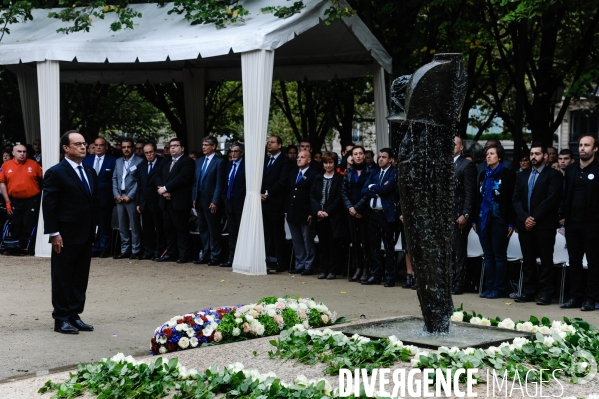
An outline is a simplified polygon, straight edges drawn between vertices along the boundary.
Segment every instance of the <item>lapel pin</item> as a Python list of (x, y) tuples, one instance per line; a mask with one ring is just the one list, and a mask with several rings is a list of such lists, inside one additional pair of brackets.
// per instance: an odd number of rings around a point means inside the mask
[(589, 174), (588, 177), (589, 180), (593, 180), (594, 178), (594, 174)]

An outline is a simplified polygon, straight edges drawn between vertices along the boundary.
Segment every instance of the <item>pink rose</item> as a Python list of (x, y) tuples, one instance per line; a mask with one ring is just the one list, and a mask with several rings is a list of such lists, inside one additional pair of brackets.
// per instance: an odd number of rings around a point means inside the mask
[(245, 333), (249, 332), (250, 328), (248, 323), (243, 323), (242, 328), (243, 326), (243, 330)]
[(222, 336), (221, 332), (217, 331), (214, 334), (214, 341), (217, 342), (221, 341), (222, 340)]
[(237, 312), (234, 314), (235, 318), (240, 318), (241, 316), (242, 315), (238, 312)]
[(282, 324), (284, 321), (282, 316), (281, 315), (277, 315), (273, 317), (275, 318), (274, 319), (275, 323), (280, 324)]
[(304, 311), (300, 311), (298, 315), (300, 319), (301, 320), (305, 320), (307, 317), (306, 313)]
[(262, 305), (258, 305), (255, 307), (255, 311), (259, 313), (261, 313), (263, 311), (263, 307)]
[(249, 312), (251, 316), (255, 318), (258, 317), (259, 313), (255, 310), (253, 309)]
[(281, 302), (277, 302), (276, 304), (276, 308), (280, 310), (284, 310), (285, 308), (285, 304)]
[(329, 317), (326, 315), (322, 315), (321, 318), (323, 322), (323, 323), (327, 324), (329, 321)]

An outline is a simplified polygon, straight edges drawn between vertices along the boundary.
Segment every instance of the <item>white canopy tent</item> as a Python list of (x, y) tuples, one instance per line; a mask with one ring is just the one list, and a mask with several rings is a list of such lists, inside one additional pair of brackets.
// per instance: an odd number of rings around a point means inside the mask
[[(42, 154), (45, 169), (59, 162), (59, 94), (60, 82), (137, 84), (184, 81), (189, 148), (199, 148), (204, 134), (204, 85), (206, 81), (241, 80), (243, 85), (244, 133), (246, 149), (247, 191), (233, 271), (249, 274), (266, 274), (265, 254), (260, 197), (265, 138), (267, 131), (272, 80), (317, 80), (366, 76), (367, 72), (374, 75), (376, 137), (378, 148), (389, 146), (384, 73), (391, 73), (391, 57), (358, 17), (345, 18), (327, 26), (322, 22), (325, 18), (324, 11), (331, 6), (331, 1), (305, 0), (306, 8), (300, 13), (283, 20), (260, 12), (261, 7), (289, 4), (284, 0), (245, 0), (242, 5), (250, 12), (245, 23), (233, 24), (218, 30), (212, 25), (192, 25), (180, 15), (167, 13), (172, 7), (172, 3), (160, 8), (155, 4), (138, 4), (129, 6), (144, 15), (135, 21), (134, 30), (110, 31), (111, 13), (105, 19), (95, 21), (90, 31), (67, 34), (55, 33), (64, 23), (47, 17), (49, 10), (33, 9), (33, 21), (10, 26), (11, 31), (0, 44), (0, 64), (8, 65), (18, 76), (27, 139), (29, 143), (39, 136), (42, 141)], [(49, 256), (51, 249), (43, 232), (43, 220), (40, 216), (36, 247), (36, 256)]]

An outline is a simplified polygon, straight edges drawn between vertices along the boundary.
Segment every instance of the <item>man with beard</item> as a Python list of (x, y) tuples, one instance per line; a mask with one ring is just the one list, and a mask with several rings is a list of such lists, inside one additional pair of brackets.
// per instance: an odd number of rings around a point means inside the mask
[[(565, 178), (566, 182), (566, 190), (564, 207), (565, 213), (566, 241), (568, 249), (570, 269), (570, 300), (562, 305), (561, 308), (576, 308), (580, 307), (582, 311), (594, 311), (599, 286), (599, 163), (595, 160), (599, 142), (592, 136), (586, 135), (579, 138), (578, 145), (580, 160), (566, 168)], [(585, 253), (588, 261), (588, 269), (586, 275), (582, 263)]]
[[(539, 142), (534, 142), (531, 147), (530, 154), (531, 168), (521, 171), (518, 175), (513, 197), (514, 208), (517, 216), (517, 221), (516, 225), (523, 256), (523, 278), (521, 294), (515, 297), (515, 302), (523, 302), (534, 301), (536, 297), (537, 287), (539, 292), (538, 305), (550, 305), (553, 292), (553, 251), (555, 243), (555, 231), (558, 226), (558, 211), (562, 194), (563, 180), (562, 175), (548, 165), (548, 158), (547, 147)], [(538, 278), (535, 278), (536, 262), (537, 257), (542, 261), (538, 271)]]

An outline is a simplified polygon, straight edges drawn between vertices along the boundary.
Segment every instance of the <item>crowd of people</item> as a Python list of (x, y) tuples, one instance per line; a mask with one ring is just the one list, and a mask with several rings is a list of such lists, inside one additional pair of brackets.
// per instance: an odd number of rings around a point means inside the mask
[[(478, 165), (465, 153), (461, 138), (455, 137), (454, 159), (455, 171), (452, 294), (461, 295), (468, 289), (467, 244), (472, 228), (478, 236), (484, 253), (484, 284), (480, 297), (492, 299), (511, 296), (517, 303), (533, 301), (540, 305), (550, 304), (554, 293), (553, 258), (556, 230), (565, 235), (570, 259), (570, 299), (561, 307), (594, 310), (599, 284), (594, 239), (598, 234), (595, 207), (599, 206), (597, 146), (596, 138), (585, 136), (579, 139), (579, 161), (568, 148), (560, 151), (540, 143), (532, 143), (530, 154), (520, 158), (518, 166), (506, 159), (505, 151), (498, 140), (489, 140), (484, 147), (485, 160)], [(412, 271), (398, 192), (398, 171), (394, 152), (388, 148), (381, 148), (376, 155), (360, 145), (344, 145), (340, 154), (313, 150), (308, 139), (284, 147), (280, 136), (271, 136), (267, 140), (261, 191), (267, 269), (270, 273), (287, 272), (332, 280), (341, 276), (364, 285), (395, 286), (398, 275), (396, 245), (401, 236), (407, 275), (401, 287), (416, 289), (419, 278)], [(160, 154), (155, 143), (136, 142), (126, 137), (114, 148), (101, 136), (89, 144), (82, 163), (96, 172), (98, 201), (97, 230), (91, 257), (202, 264), (211, 266), (232, 267), (246, 193), (243, 143), (233, 143), (226, 154), (220, 154), (216, 137), (209, 136), (203, 139), (201, 152), (187, 150), (183, 139), (171, 139)], [(37, 139), (30, 148), (20, 144), (4, 150), (0, 186), (14, 235), (26, 241), (37, 224), (42, 188), (41, 152), (40, 143)], [(522, 291), (515, 293), (509, 280), (507, 250), (513, 232), (517, 232), (523, 259)], [(118, 223), (120, 246), (111, 248), (114, 220)], [(285, 242), (286, 230), (290, 233), (293, 251), (291, 265)], [(584, 254), (589, 268), (583, 268)]]

